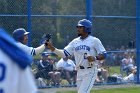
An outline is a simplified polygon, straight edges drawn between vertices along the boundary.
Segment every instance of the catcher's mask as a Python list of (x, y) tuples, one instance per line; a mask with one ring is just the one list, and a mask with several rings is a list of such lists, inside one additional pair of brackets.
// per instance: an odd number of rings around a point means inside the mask
[(15, 30), (14, 30), (13, 34), (13, 38), (17, 41), (22, 41), (23, 40), (23, 36), (29, 34), (29, 32), (25, 32), (27, 31), (23, 28), (19, 28)]
[(91, 33), (92, 24), (89, 20), (85, 19), (83, 19), (79, 21), (76, 27), (82, 26), (83, 28), (84, 26), (84, 31), (88, 33)]

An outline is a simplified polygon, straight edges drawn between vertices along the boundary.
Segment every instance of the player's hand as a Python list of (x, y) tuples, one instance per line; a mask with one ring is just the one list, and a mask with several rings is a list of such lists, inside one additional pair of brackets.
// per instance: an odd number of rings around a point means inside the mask
[(92, 56), (87, 56), (87, 60), (90, 62), (92, 62), (96, 60), (96, 58)]
[(46, 41), (46, 43), (45, 43), (48, 48), (52, 51), (56, 50), (55, 49), (55, 48), (52, 44), (51, 42)]

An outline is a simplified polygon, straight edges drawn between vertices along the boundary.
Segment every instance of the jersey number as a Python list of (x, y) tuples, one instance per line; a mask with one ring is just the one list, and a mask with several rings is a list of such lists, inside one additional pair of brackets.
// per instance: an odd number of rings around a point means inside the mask
[(6, 66), (4, 64), (0, 63), (0, 82), (4, 80), (5, 76)]
[[(4, 64), (0, 63), (0, 82), (2, 82), (5, 78), (6, 66)], [(0, 93), (4, 93), (3, 89), (0, 88)]]

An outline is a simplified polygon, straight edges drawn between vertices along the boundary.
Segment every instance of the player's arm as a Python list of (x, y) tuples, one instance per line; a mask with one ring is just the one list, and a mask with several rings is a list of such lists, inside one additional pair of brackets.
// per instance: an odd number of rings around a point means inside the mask
[(34, 48), (35, 52), (36, 56), (37, 55), (44, 51), (45, 47), (45, 44), (41, 44), (43, 45), (38, 46), (40, 47)]
[(53, 52), (63, 58), (67, 57), (66, 56), (63, 50), (55, 48), (50, 42), (47, 42), (47, 47)]
[(104, 60), (105, 59), (107, 54), (105, 53), (107, 52), (103, 52), (101, 53), (96, 56), (92, 56), (88, 55), (87, 58), (89, 62), (92, 62), (97, 60), (101, 61), (99, 60)]
[(106, 51), (104, 52), (100, 53), (102, 54), (97, 54), (99, 55), (94, 58), (97, 60), (104, 60), (105, 59), (107, 55)]
[(90, 54), (87, 58), (89, 62), (95, 61), (96, 60), (100, 60), (98, 61), (103, 60), (106, 58), (107, 54), (107, 53), (104, 47), (101, 42), (97, 37), (95, 40), (94, 38), (94, 44), (95, 42), (94, 47), (96, 50), (98, 55), (96, 56), (90, 56)]
[(47, 46), (47, 42), (50, 40), (52, 35), (50, 34), (44, 34), (42, 38), (43, 42), (41, 43), (44, 43), (40, 46), (36, 48), (35, 49), (35, 54), (39, 54), (44, 51), (45, 47)]

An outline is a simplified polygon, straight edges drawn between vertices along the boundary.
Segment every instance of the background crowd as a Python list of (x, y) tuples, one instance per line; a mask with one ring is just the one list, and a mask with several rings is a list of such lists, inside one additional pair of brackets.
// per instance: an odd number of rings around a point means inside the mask
[[(58, 86), (56, 87), (63, 86), (76, 86), (76, 68), (74, 59), (72, 57), (71, 59), (61, 58), (52, 53), (44, 52), (40, 54), (40, 59), (34, 61), (32, 65), (34, 74), (37, 82), (38, 86)], [(135, 50), (133, 49), (126, 49), (123, 47), (122, 47), (116, 52), (114, 52), (110, 50), (107, 51), (109, 51), (106, 59), (99, 63), (98, 68), (98, 74), (96, 79), (95, 84), (110, 83), (120, 83), (131, 82), (135, 82), (136, 78), (136, 73), (135, 54)], [(112, 74), (109, 68), (113, 67), (117, 67), (115, 66), (119, 67), (120, 73), (116, 73), (115, 70)]]

